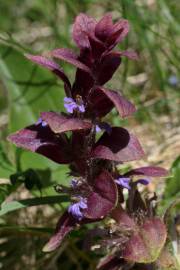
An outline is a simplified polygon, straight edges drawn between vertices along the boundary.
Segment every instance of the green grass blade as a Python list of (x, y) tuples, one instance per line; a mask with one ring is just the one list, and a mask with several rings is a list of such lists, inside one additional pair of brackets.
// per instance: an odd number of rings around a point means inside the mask
[(58, 203), (58, 204), (63, 202), (67, 202), (68, 201), (68, 197), (63, 195), (61, 196), (50, 196), (38, 198), (33, 198), (16, 201), (6, 202), (2, 203), (0, 212), (0, 216), (7, 214), (7, 213), (15, 211), (23, 208), (35, 206), (48, 204), (54, 204)]

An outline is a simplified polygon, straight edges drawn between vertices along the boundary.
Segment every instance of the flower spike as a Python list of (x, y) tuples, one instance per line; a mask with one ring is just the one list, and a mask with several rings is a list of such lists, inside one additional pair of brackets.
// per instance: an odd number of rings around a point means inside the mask
[[(58, 248), (66, 236), (73, 230), (82, 225), (101, 221), (109, 217), (108, 222), (101, 223), (103, 233), (99, 235), (99, 239), (94, 240), (99, 243), (101, 248), (105, 247), (110, 253), (98, 264), (97, 269), (102, 270), (129, 269), (130, 265), (137, 267), (141, 264), (150, 264), (155, 262), (163, 249), (166, 240), (167, 234), (164, 222), (156, 216), (154, 202), (156, 195), (150, 197), (146, 195), (142, 196), (139, 190), (139, 184), (148, 185), (152, 177), (163, 177), (167, 175), (167, 171), (161, 167), (149, 166), (132, 169), (123, 174), (121, 170), (121, 164), (130, 161), (139, 160), (145, 155), (137, 137), (123, 127), (114, 127), (103, 118), (115, 108), (121, 118), (130, 117), (136, 110), (135, 106), (118, 91), (108, 89), (104, 85), (109, 82), (125, 57), (131, 60), (138, 60), (138, 54), (130, 50), (117, 52), (114, 48), (125, 38), (129, 31), (129, 22), (123, 18), (114, 23), (111, 14), (107, 14), (98, 21), (82, 12), (75, 19), (73, 26), (72, 37), (79, 50), (78, 54), (67, 48), (55, 49), (45, 55), (25, 55), (27, 59), (51, 71), (63, 81), (65, 90), (64, 105), (66, 112), (55, 112), (51, 111), (41, 112), (37, 122), (8, 136), (8, 140), (20, 147), (39, 154), (59, 164), (69, 164), (69, 175), (73, 177), (69, 186), (61, 185), (58, 191), (68, 195), (70, 199), (70, 204), (59, 219), (54, 233), (43, 249), (44, 252), (49, 252)], [(58, 63), (59, 60), (67, 62), (76, 68), (74, 81), (71, 85), (70, 80)], [(129, 192), (123, 192), (125, 188)]]

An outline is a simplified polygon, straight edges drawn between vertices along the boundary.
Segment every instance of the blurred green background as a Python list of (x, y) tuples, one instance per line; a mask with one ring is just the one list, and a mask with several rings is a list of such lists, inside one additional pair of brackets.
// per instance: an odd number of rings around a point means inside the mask
[[(138, 63), (124, 58), (121, 66), (109, 84), (112, 89), (121, 90), (131, 101), (135, 103), (138, 110), (134, 117), (129, 120), (121, 120), (114, 110), (108, 119), (114, 124), (127, 126), (138, 135), (147, 154), (147, 159), (129, 165), (137, 165), (158, 164), (172, 170), (168, 180), (152, 183), (149, 188), (150, 193), (158, 189), (161, 200), (161, 212), (174, 199), (180, 195), (180, 159), (178, 158), (180, 146), (180, 96), (179, 53), (180, 34), (179, 22), (180, 6), (177, 0), (85, 0), (0, 0), (0, 202), (44, 196), (56, 195), (52, 184), (59, 183), (67, 183), (68, 179), (66, 166), (59, 166), (43, 157), (17, 149), (6, 141), (6, 135), (38, 120), (39, 112), (49, 110), (64, 111), (62, 100), (64, 95), (62, 83), (48, 71), (34, 65), (24, 58), (23, 54), (28, 52), (38, 54), (60, 47), (70, 47), (76, 49), (71, 37), (71, 31), (74, 18), (79, 12), (84, 12), (98, 19), (107, 12), (111, 12), (114, 20), (124, 17), (128, 19), (131, 27), (128, 37), (118, 46), (121, 50), (129, 48), (137, 51), (141, 57)], [(64, 205), (56, 204), (52, 206), (40, 206), (19, 211), (0, 216), (0, 269), (38, 269), (93, 269), (97, 259), (95, 255), (82, 251), (82, 241), (78, 240), (79, 232), (73, 233), (71, 238), (64, 242), (63, 246), (56, 252), (48, 255), (41, 252), (41, 248), (47, 240)], [(74, 67), (61, 63), (66, 72), (73, 81)], [(82, 229), (80, 237), (83, 238), (84, 233)]]

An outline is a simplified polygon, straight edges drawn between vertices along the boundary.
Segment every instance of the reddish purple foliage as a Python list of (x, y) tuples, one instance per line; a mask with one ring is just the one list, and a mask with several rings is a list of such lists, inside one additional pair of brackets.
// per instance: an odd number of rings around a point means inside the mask
[[(80, 50), (78, 55), (71, 50), (63, 48), (55, 49), (46, 56), (34, 55), (25, 55), (29, 60), (52, 71), (64, 82), (65, 97), (64, 102), (67, 113), (47, 112), (41, 112), (38, 122), (9, 136), (8, 139), (19, 147), (38, 153), (60, 164), (69, 164), (70, 174), (74, 176), (69, 192), (76, 200), (60, 218), (53, 236), (44, 248), (44, 251), (52, 251), (60, 245), (64, 237), (73, 230), (76, 226), (101, 220), (108, 216), (114, 219), (116, 223), (113, 228), (113, 235), (108, 239), (102, 239), (107, 246), (112, 247), (116, 242), (113, 255), (106, 257), (97, 269), (118, 269), (118, 265), (125, 265), (128, 260), (135, 262), (151, 262), (156, 259), (164, 244), (166, 237), (166, 232), (163, 222), (154, 216), (154, 210), (149, 199), (143, 200), (138, 190), (137, 183), (148, 184), (149, 180), (143, 177), (133, 182), (133, 176), (159, 177), (167, 175), (167, 170), (153, 166), (134, 169), (122, 175), (116, 165), (129, 161), (137, 160), (143, 157), (144, 153), (137, 137), (123, 127), (112, 127), (107, 123), (103, 122), (102, 118), (114, 108), (118, 111), (120, 117), (124, 118), (132, 115), (136, 111), (135, 106), (118, 91), (107, 89), (103, 85), (111, 79), (119, 67), (124, 56), (134, 60), (139, 59), (134, 51), (113, 51), (114, 47), (125, 38), (129, 30), (129, 24), (127, 20), (122, 19), (114, 24), (110, 14), (105, 15), (99, 22), (84, 14), (80, 14), (76, 17), (73, 27), (73, 39)], [(54, 58), (72, 64), (76, 69), (75, 81), (72, 85), (61, 67), (53, 60)], [(121, 204), (124, 200), (122, 192), (123, 188), (128, 188), (128, 198), (126, 202), (126, 207), (123, 211)], [(98, 140), (96, 140), (96, 131), (103, 132)], [(153, 243), (148, 248), (146, 243), (152, 239)], [(65, 132), (71, 133), (68, 137)]]

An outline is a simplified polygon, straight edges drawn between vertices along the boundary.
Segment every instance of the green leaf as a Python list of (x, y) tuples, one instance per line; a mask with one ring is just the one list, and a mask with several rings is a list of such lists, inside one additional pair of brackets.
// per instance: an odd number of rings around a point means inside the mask
[[(8, 48), (0, 44), (0, 54), (3, 58), (0, 58), (0, 80), (2, 80), (3, 87), (7, 90), (8, 95), (9, 125), (9, 134), (35, 122), (38, 118), (41, 111), (64, 111), (63, 102), (63, 98), (64, 94), (63, 85), (56, 77), (46, 70), (34, 65), (23, 56), (24, 55), (13, 49), (10, 50), (9, 54), (3, 57), (5, 50)], [(56, 179), (66, 179), (67, 166), (60, 166), (44, 157), (40, 156), (37, 154), (26, 151), (22, 151), (20, 157), (21, 167), (23, 171), (27, 170), (28, 168), (39, 169), (49, 168), (52, 172), (52, 178)], [(6, 177), (13, 172), (10, 173), (8, 171)]]
[(43, 234), (41, 235), (49, 234), (54, 232), (54, 230), (53, 228), (45, 227), (30, 227), (26, 226), (12, 225), (11, 226), (5, 225), (1, 225), (0, 223), (0, 230), (2, 235), (8, 235), (8, 236), (12, 234), (12, 235), (15, 234), (15, 235), (23, 233), (25, 234), (27, 233), (36, 235)]
[(4, 215), (10, 212), (18, 210), (23, 208), (35, 206), (49, 204), (54, 204), (59, 203), (66, 202), (69, 200), (67, 196), (63, 196), (63, 195), (61, 196), (50, 196), (38, 198), (33, 198), (16, 201), (6, 202), (2, 203), (0, 212), (0, 216)]
[(169, 199), (171, 198), (176, 199), (174, 198), (178, 196), (180, 189), (180, 183), (179, 179), (180, 171), (180, 155), (173, 163), (171, 169), (171, 174), (172, 176), (167, 179), (166, 187), (164, 195), (165, 199)]
[(9, 174), (11, 174), (14, 170), (15, 169), (11, 163), (5, 150), (6, 149), (6, 145), (2, 142), (0, 144), (0, 178), (8, 178)]
[[(32, 123), (38, 119), (40, 111), (46, 111), (53, 110), (58, 111), (64, 110), (63, 103), (63, 98), (64, 94), (63, 85), (61, 81), (57, 79), (55, 75), (48, 71), (44, 69), (33, 64), (25, 58), (23, 54), (16, 51), (12, 49), (10, 53), (4, 58), (0, 58), (0, 76), (4, 85), (7, 90), (9, 99), (10, 125), (10, 131), (15, 131), (23, 127)], [(3, 54), (5, 47), (1, 45), (0, 48), (0, 54)]]

